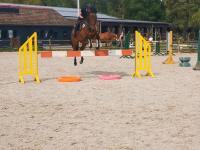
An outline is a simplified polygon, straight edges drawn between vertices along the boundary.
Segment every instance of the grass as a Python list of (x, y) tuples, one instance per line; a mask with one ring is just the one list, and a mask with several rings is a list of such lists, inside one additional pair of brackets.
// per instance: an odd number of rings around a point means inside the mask
[(0, 52), (14, 52), (19, 50), (17, 48), (13, 48), (8, 47), (4, 48), (0, 48)]

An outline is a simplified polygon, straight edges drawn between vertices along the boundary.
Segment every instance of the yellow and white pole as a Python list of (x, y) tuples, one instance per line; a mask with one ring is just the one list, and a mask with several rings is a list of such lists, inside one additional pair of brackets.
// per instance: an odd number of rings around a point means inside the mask
[(77, 0), (77, 17), (79, 17), (80, 13), (80, 0)]
[(175, 63), (172, 56), (173, 56), (173, 35), (172, 31), (171, 31), (167, 33), (167, 44), (168, 58), (162, 63), (165, 64), (175, 64)]

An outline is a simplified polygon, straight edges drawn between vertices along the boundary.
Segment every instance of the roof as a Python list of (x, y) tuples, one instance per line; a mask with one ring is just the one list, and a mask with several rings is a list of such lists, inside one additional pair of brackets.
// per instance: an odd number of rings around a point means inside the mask
[[(109, 23), (120, 23), (124, 24), (123, 23), (137, 24), (141, 23), (139, 24), (158, 24), (169, 25), (169, 23), (161, 22), (148, 21), (134, 20), (122, 19), (115, 17), (100, 13), (97, 13), (97, 19), (102, 22)], [(60, 14), (67, 19), (77, 19), (77, 10), (76, 8), (72, 8), (56, 7), (48, 7), (46, 8), (51, 8), (55, 10)]]
[[(68, 18), (77, 18), (77, 9), (75, 8), (71, 8), (57, 7), (49, 7), (55, 10), (63, 16), (63, 17)], [(104, 14), (101, 13), (97, 13), (97, 18), (100, 19), (118, 19), (115, 17)]]
[[(4, 4), (0, 3), (0, 10), (1, 8), (0, 15), (0, 25), (41, 25), (56, 26), (60, 26), (73, 25), (74, 23), (74, 21), (68, 20), (66, 19), (56, 11), (53, 9), (48, 8), (44, 7), (42, 8), (38, 7), (34, 7), (27, 5), (20, 5), (8, 4)], [(13, 8), (14, 11), (2, 12), (3, 8), (8, 10)]]
[(106, 23), (112, 23), (117, 24), (115, 23), (122, 24), (127, 24), (125, 25), (130, 24), (152, 24), (157, 25), (155, 24), (162, 25), (168, 25), (170, 24), (165, 22), (161, 22), (147, 21), (143, 21), (135, 20), (121, 19), (99, 19), (101, 22)]
[[(61, 15), (66, 18), (74, 18), (74, 19), (78, 17), (77, 14), (77, 8), (72, 8), (58, 7), (46, 6), (32, 5), (18, 4), (4, 3), (0, 3), (0, 6), (4, 6), (17, 7), (23, 7), (38, 9), (52, 9), (54, 10)], [(100, 13), (97, 13), (97, 18), (102, 19), (118, 19), (115, 17), (104, 14)]]

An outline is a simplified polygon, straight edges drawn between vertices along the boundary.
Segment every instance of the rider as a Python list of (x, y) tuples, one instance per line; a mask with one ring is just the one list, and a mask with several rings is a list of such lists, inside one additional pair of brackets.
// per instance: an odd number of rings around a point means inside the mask
[(81, 23), (85, 20), (88, 15), (88, 14), (92, 12), (93, 13), (97, 13), (96, 7), (91, 5), (92, 4), (86, 4), (81, 8), (81, 12), (79, 16), (75, 27), (75, 31), (79, 31)]

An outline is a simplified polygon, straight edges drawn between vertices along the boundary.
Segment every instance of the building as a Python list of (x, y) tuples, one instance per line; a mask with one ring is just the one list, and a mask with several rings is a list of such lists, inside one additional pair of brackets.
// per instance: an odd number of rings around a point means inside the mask
[[(98, 13), (97, 15), (99, 26), (99, 31), (101, 32), (105, 32), (109, 31), (110, 32), (114, 32), (117, 34), (121, 32), (123, 29), (125, 32), (125, 33), (129, 32), (129, 31), (133, 33), (136, 30), (138, 30), (144, 34), (149, 32), (150, 33), (151, 33), (155, 36), (156, 33), (158, 33), (162, 36), (161, 37), (165, 38), (166, 34), (166, 32), (170, 26), (170, 24), (169, 23), (161, 22), (146, 21), (132, 20), (121, 19), (111, 16), (106, 15), (101, 13)], [(71, 8), (52, 7), (51, 8), (55, 10), (68, 20), (76, 20), (77, 18), (77, 9)]]
[(63, 17), (57, 12), (55, 10), (43, 7), (44, 8), (28, 6), (14, 5), (2, 5), (1, 3), (0, 8), (0, 40), (5, 42), (4, 43), (4, 44), (9, 41), (11, 41), (8, 39), (18, 38), (21, 44), (23, 42), (27, 39), (28, 35), (29, 36), (34, 32), (38, 32), (38, 39), (41, 40), (48, 39), (51, 37), (52, 39), (59, 40), (69, 39), (71, 34), (72, 33), (70, 33), (74, 24), (74, 21), (70, 20), (68, 20)]
[[(55, 42), (59, 40), (59, 43), (70, 43), (71, 32), (75, 23), (77, 19), (77, 9), (73, 8), (54, 7), (40, 6), (28, 5), (14, 4), (4, 3), (0, 3), (0, 46), (9, 45), (11, 41), (17, 41), (22, 44), (33, 32), (37, 32), (38, 34), (39, 43), (46, 42), (50, 39)], [(153, 33), (155, 36), (157, 32), (164, 38), (166, 31), (170, 24), (161, 22), (140, 21), (132, 20), (124, 20), (114, 17), (99, 13), (97, 14), (99, 31), (102, 32), (110, 31), (118, 34), (123, 31), (126, 33), (129, 32), (134, 33), (135, 29), (141, 31), (144, 35), (147, 33)]]

